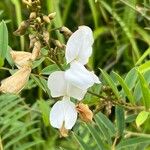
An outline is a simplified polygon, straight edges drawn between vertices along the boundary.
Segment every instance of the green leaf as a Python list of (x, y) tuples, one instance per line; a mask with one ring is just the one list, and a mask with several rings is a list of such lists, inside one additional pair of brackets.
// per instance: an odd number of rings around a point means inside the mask
[(58, 66), (55, 64), (51, 64), (53, 65), (50, 65), (44, 68), (41, 72), (41, 74), (48, 75), (50, 75), (52, 72), (57, 71), (59, 70)]
[[(111, 137), (115, 136), (110, 133), (112, 132), (109, 132), (108, 128), (106, 128), (102, 122), (100, 117), (97, 115), (94, 117), (95, 122), (96, 120), (96, 124), (97, 124), (100, 131), (99, 134), (99, 136), (104, 137), (104, 138), (108, 143), (110, 146), (112, 143)], [(102, 135), (100, 135), (101, 132)]]
[(43, 89), (43, 91), (47, 92), (46, 91), (46, 90), (44, 86), (41, 82), (39, 78), (32, 74), (31, 73), (31, 77), (39, 87)]
[(114, 125), (113, 124), (105, 115), (100, 112), (101, 113), (99, 113), (95, 116), (100, 119), (98, 120), (101, 120), (101, 122), (106, 128), (111, 136), (114, 136), (116, 132), (115, 129)]
[(3, 58), (0, 57), (0, 68), (4, 65), (4, 61)]
[(135, 102), (133, 95), (130, 91), (130, 90), (127, 85), (124, 81), (117, 73), (113, 72), (113, 74), (114, 74), (116, 78), (119, 82), (123, 89), (129, 100), (133, 105)]
[(49, 105), (45, 102), (47, 101), (42, 100), (38, 100), (39, 108), (42, 114), (42, 117), (45, 125), (48, 126), (49, 126)]
[[(130, 70), (127, 74), (125, 78), (125, 82), (130, 90), (132, 90), (134, 87), (138, 77), (137, 70), (134, 68)], [(134, 78), (133, 79), (133, 77), (134, 77)]]
[(145, 111), (141, 111), (138, 115), (136, 119), (136, 124), (138, 127), (144, 123), (148, 117), (150, 113)]
[(91, 150), (91, 148), (86, 144), (84, 142), (81, 137), (74, 133), (73, 134), (75, 139), (79, 144), (82, 150)]
[(113, 81), (110, 77), (104, 70), (100, 69), (104, 78), (109, 85), (112, 89), (117, 98), (120, 99), (120, 95), (116, 86)]
[(97, 131), (93, 126), (92, 128), (92, 125), (87, 124), (86, 126), (89, 131), (95, 140), (99, 149), (100, 150), (106, 149), (105, 148), (103, 142)]
[(118, 145), (117, 144), (116, 150), (123, 150), (121, 149), (126, 148), (127, 149), (129, 147), (134, 146), (134, 148), (137, 144), (141, 144), (150, 143), (150, 138), (140, 137), (134, 137), (136, 138), (131, 138), (122, 140)]
[(0, 57), (3, 59), (5, 59), (7, 53), (8, 45), (8, 32), (7, 27), (4, 21), (3, 20), (0, 24)]
[(125, 128), (125, 123), (124, 110), (122, 107), (118, 106), (117, 105), (115, 110), (116, 122), (119, 136), (122, 136)]
[(141, 88), (143, 97), (143, 101), (146, 109), (149, 109), (150, 107), (150, 91), (149, 86), (141, 73), (138, 71), (138, 74), (140, 81)]
[(141, 73), (143, 73), (149, 70), (150, 70), (150, 61), (147, 61), (147, 62), (139, 66), (138, 69)]
[(40, 59), (33, 62), (33, 64), (32, 69), (33, 69), (39, 66), (39, 65), (46, 59), (44, 57), (40, 58)]

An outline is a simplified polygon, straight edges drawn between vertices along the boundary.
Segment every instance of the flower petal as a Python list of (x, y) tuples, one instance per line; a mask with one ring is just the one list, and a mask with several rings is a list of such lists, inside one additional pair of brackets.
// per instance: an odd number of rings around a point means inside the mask
[(89, 58), (92, 53), (92, 45), (94, 41), (92, 31), (89, 27), (85, 26), (80, 26), (79, 29), (72, 34), (69, 39), (66, 46), (66, 57), (67, 63), (69, 63), (74, 60), (77, 60), (84, 65), (85, 64), (87, 63)]
[(67, 95), (74, 98), (78, 100), (82, 100), (84, 97), (87, 91), (88, 90), (83, 90), (73, 85), (68, 83), (67, 86)]
[(68, 69), (65, 73), (65, 77), (68, 82), (73, 85), (81, 89), (86, 90), (90, 87), (95, 83), (95, 81), (91, 72), (87, 70), (84, 66), (76, 61), (75, 61), (71, 63), (70, 69)]
[(67, 89), (66, 91), (67, 86), (64, 76), (64, 72), (62, 71), (55, 71), (57, 72), (53, 72), (48, 78), (48, 88), (50, 89), (52, 97), (58, 97), (66, 95), (66, 93)]
[(68, 98), (64, 97), (63, 100), (56, 102), (52, 108), (50, 112), (50, 122), (53, 127), (60, 129), (63, 125), (64, 122), (64, 127), (67, 129), (71, 129), (74, 125), (77, 119), (77, 112), (75, 106), (75, 104), (71, 102)]

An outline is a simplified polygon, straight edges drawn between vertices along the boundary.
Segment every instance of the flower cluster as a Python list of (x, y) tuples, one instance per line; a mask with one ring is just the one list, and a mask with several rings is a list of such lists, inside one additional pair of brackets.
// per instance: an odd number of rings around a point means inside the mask
[[(84, 65), (87, 64), (88, 60), (92, 53), (92, 45), (94, 41), (92, 31), (89, 27), (85, 26), (80, 26), (78, 30), (73, 33), (70, 37), (66, 45), (66, 49), (65, 56), (67, 63), (68, 64), (70, 64), (70, 68), (68, 70), (64, 71), (56, 71), (51, 74), (50, 75), (48, 79), (48, 88), (50, 89), (52, 97), (58, 97), (62, 96), (63, 97), (61, 101), (57, 101), (52, 108), (50, 112), (50, 122), (52, 126), (59, 129), (62, 135), (63, 136), (67, 136), (67, 131), (73, 127), (77, 119), (77, 113), (79, 109), (80, 111), (79, 107), (78, 110), (75, 105), (70, 99), (71, 97), (80, 101), (81, 100), (83, 99), (89, 87), (93, 86), (94, 83), (100, 83), (100, 82), (97, 76), (92, 72), (87, 70)], [(86, 106), (84, 109), (88, 108)]]

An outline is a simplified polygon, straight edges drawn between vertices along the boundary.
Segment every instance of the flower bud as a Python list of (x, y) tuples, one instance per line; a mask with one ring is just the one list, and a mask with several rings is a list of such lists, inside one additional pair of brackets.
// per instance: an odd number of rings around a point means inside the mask
[(38, 17), (36, 19), (38, 23), (41, 23), (41, 19), (42, 18)]
[(93, 117), (93, 112), (89, 109), (88, 105), (81, 103), (79, 103), (76, 107), (77, 110), (81, 119), (82, 120), (86, 122), (91, 122)]
[(41, 45), (40, 41), (37, 41), (34, 43), (34, 47), (32, 53), (32, 59), (34, 62), (35, 58), (36, 60), (39, 55), (40, 55)]
[(48, 16), (50, 20), (54, 19), (55, 15), (56, 17), (56, 12), (52, 12), (54, 13), (50, 13)]
[(37, 40), (35, 36), (36, 35), (29, 34), (30, 43), (29, 47), (30, 49), (34, 47), (34, 44)]
[(66, 36), (71, 36), (72, 34), (71, 29), (70, 31), (67, 27), (63, 26), (64, 27), (61, 27), (59, 31), (60, 31), (60, 33), (64, 34)]
[(29, 6), (32, 6), (32, 3), (26, 0), (22, 0), (23, 3)]
[(44, 22), (49, 23), (50, 23), (50, 20), (48, 16), (44, 15), (43, 18)]
[(55, 43), (53, 44), (59, 48), (63, 49), (64, 48), (64, 44), (63, 44), (58, 40), (54, 40), (53, 42)]
[(20, 92), (25, 86), (28, 81), (31, 71), (31, 68), (29, 67), (23, 67), (14, 74), (11, 76), (5, 79), (1, 82), (0, 91), (4, 93), (11, 93), (16, 94)]
[(44, 41), (48, 44), (49, 42), (49, 37), (50, 39), (49, 34), (49, 32), (48, 31), (44, 31), (43, 33), (43, 37)]
[(31, 12), (29, 18), (31, 19), (35, 19), (36, 17), (36, 12)]
[(29, 25), (29, 22), (27, 21), (22, 21), (20, 25), (16, 31), (12, 33), (15, 33), (13, 34), (17, 36), (24, 35)]
[(30, 66), (31, 55), (32, 57), (31, 53), (27, 52), (19, 51), (12, 51), (14, 50), (10, 51), (11, 56), (14, 62), (18, 68), (20, 68), (26, 66)]

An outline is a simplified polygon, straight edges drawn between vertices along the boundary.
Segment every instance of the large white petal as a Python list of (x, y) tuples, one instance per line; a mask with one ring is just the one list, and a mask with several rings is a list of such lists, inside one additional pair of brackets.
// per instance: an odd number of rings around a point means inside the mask
[(48, 78), (48, 88), (50, 89), (52, 97), (57, 97), (66, 95), (67, 87), (67, 86), (64, 76), (64, 72), (62, 71), (57, 71), (55, 72), (54, 72), (51, 74), (50, 75)]
[(85, 26), (80, 26), (78, 30), (73, 33), (70, 37), (66, 45), (66, 56), (65, 54), (66, 58), (68, 64), (69, 63), (74, 60), (77, 60), (84, 65), (85, 64), (89, 61), (88, 60), (92, 53), (92, 45), (94, 41), (92, 31), (89, 27)]
[(88, 90), (83, 90), (73, 85), (68, 83), (67, 86), (67, 95), (74, 98), (78, 100), (82, 100), (84, 97), (87, 91)]
[(93, 77), (93, 73), (87, 70), (83, 65), (76, 61), (75, 61), (71, 63), (70, 69), (68, 69), (65, 73), (65, 79), (71, 84), (72, 84), (77, 87), (81, 89), (86, 90), (90, 87), (95, 83), (97, 83), (97, 78), (96, 80), (94, 75)]
[(77, 119), (77, 112), (75, 106), (75, 104), (71, 102), (68, 98), (64, 97), (63, 100), (56, 102), (52, 108), (50, 112), (50, 122), (53, 127), (60, 129), (62, 126), (64, 122), (64, 127), (67, 129), (71, 129), (74, 125)]

